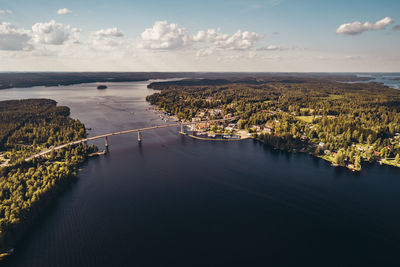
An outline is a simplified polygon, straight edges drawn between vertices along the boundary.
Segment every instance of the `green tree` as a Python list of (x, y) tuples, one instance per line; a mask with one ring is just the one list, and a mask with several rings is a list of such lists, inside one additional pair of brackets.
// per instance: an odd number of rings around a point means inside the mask
[(355, 159), (355, 163), (354, 164), (356, 169), (360, 170), (361, 168), (361, 160), (360, 156), (356, 156)]

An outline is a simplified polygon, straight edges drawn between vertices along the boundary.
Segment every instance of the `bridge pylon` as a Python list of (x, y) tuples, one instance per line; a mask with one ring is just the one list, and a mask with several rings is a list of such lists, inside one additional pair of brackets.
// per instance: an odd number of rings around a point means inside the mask
[(137, 133), (138, 142), (141, 142), (142, 140), (141, 136), (141, 132), (139, 130)]
[(183, 135), (186, 135), (184, 128), (184, 125), (182, 124), (180, 124), (180, 129), (179, 133)]
[(106, 135), (105, 140), (105, 146), (107, 150), (109, 146), (108, 138)]

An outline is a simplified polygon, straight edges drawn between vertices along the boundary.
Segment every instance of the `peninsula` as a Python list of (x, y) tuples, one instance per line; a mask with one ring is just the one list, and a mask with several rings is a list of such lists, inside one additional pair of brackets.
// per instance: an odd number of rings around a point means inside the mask
[(72, 181), (76, 178), (77, 167), (84, 162), (89, 154), (95, 152), (96, 148), (83, 143), (72, 147), (71, 146), (55, 151), (44, 157), (36, 158), (28, 162), (24, 159), (43, 150), (48, 149), (63, 143), (81, 139), (86, 137), (85, 127), (82, 123), (69, 117), (69, 107), (57, 106), (55, 100), (43, 99), (29, 99), (25, 100), (0, 101), (0, 161), (1, 165), (0, 172), (0, 255), (5, 256), (12, 252), (12, 248), (27, 230), (35, 219), (41, 215), (43, 210), (53, 202), (55, 197)]
[(240, 116), (236, 123), (225, 124), (221, 123), (198, 125), (192, 130), (201, 131), (210, 135), (221, 133), (232, 135), (244, 130), (248, 132), (254, 139), (278, 149), (296, 152), (307, 152), (330, 162), (335, 166), (343, 166), (355, 171), (361, 170), (363, 162), (375, 162), (400, 167), (400, 91), (375, 83), (348, 84), (325, 79), (294, 77), (276, 77), (272, 79), (252, 78), (244, 79), (190, 79), (179, 81), (151, 83), (148, 87), (161, 91), (147, 97), (149, 102), (182, 120), (193, 121)]

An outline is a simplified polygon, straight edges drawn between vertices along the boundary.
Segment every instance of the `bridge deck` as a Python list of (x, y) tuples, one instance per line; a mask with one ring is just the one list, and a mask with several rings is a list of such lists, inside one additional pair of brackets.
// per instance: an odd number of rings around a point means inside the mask
[(205, 123), (210, 123), (231, 120), (238, 118), (238, 116), (237, 116), (229, 118), (205, 121), (195, 122), (176, 123), (154, 126), (147, 127), (121, 131), (104, 134), (75, 141), (54, 147), (31, 156), (25, 159), (27, 161), (31, 160), (38, 157), (45, 155), (49, 153), (53, 150), (55, 151), (66, 147), (72, 145), (80, 144), (81, 143), (94, 140), (108, 137), (112, 136), (132, 133), (153, 130), (162, 128), (175, 127), (183, 125), (189, 125)]

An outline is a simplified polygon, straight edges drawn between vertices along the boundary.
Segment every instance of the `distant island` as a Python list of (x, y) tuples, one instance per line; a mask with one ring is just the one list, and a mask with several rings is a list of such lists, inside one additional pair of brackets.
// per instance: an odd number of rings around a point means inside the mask
[(105, 85), (100, 85), (96, 87), (98, 88), (96, 89), (101, 89), (99, 90), (103, 89), (107, 89), (107, 86)]
[(351, 84), (313, 77), (273, 77), (275, 78), (217, 79), (190, 79), (175, 81), (150, 83), (148, 87), (161, 91), (145, 98), (152, 104), (183, 121), (197, 121), (239, 116), (235, 123), (225, 124), (199, 124), (192, 130), (212, 136), (216, 134), (234, 135), (245, 129), (254, 139), (278, 149), (296, 152), (306, 152), (331, 162), (333, 166), (342, 166), (355, 171), (360, 171), (364, 162), (375, 162), (400, 167), (400, 91), (386, 87), (378, 83), (357, 83)]
[(68, 107), (56, 106), (55, 100), (43, 99), (28, 99), (21, 100), (0, 101), (0, 260), (12, 253), (13, 247), (17, 242), (30, 227), (35, 219), (41, 216), (43, 210), (52, 203), (68, 184), (76, 178), (76, 172), (79, 166), (87, 159), (88, 155), (95, 152), (97, 148), (82, 143), (73, 147), (67, 147), (61, 150), (53, 151), (47, 156), (36, 158), (30, 161), (24, 161), (28, 156), (64, 143), (86, 138), (85, 126), (79, 121), (69, 117), (70, 111)]

